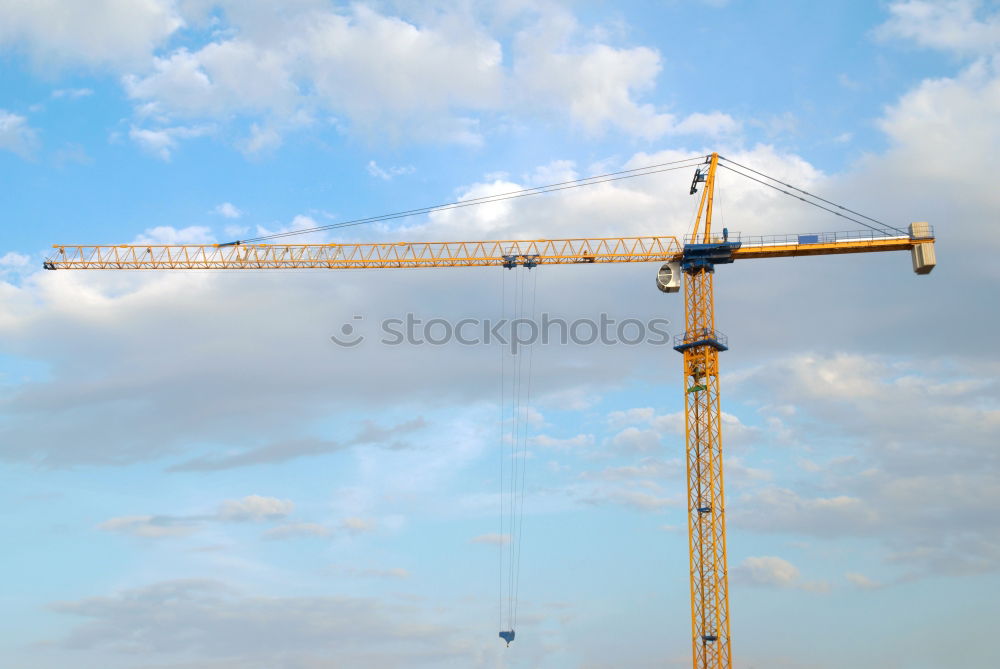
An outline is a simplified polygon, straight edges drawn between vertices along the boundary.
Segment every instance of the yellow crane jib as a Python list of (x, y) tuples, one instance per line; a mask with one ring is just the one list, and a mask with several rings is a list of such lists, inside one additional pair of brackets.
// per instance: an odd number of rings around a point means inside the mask
[[(657, 283), (664, 281), (662, 289), (672, 293), (680, 288), (680, 263), (683, 257), (683, 246), (677, 238), (670, 236), (556, 239), (550, 240), (499, 240), (495, 241), (331, 244), (85, 245), (53, 244), (54, 252), (42, 264), (46, 270), (161, 270), (200, 269), (223, 270), (394, 268), (496, 266), (534, 266), (540, 264), (579, 264), (659, 261), (676, 264), (658, 274)], [(914, 255), (914, 269), (920, 274), (927, 274), (934, 266), (934, 230), (926, 223), (913, 223), (910, 227), (916, 231), (913, 236), (878, 236), (869, 231), (765, 236), (751, 236), (729, 233), (729, 240), (741, 244), (731, 252), (734, 260), (885, 251), (910, 250)]]
[(681, 256), (682, 246), (677, 238), (670, 236), (552, 239), (548, 240), (494, 240), (490, 241), (315, 244), (138, 245), (54, 245), (55, 252), (44, 262), (45, 269), (124, 269), (139, 270), (214, 269), (233, 270), (398, 268), (494, 266), (498, 267), (533, 266), (540, 264), (575, 264), (668, 261)]

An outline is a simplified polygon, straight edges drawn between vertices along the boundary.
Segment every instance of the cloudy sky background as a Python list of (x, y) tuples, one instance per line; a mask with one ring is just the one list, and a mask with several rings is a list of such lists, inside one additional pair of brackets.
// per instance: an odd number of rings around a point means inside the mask
[[(51, 243), (210, 242), (312, 226), (678, 159), (714, 151), (900, 227), (924, 219), (936, 226), (940, 268), (916, 278), (904, 253), (746, 262), (719, 268), (716, 323), (732, 340), (722, 363), (734, 657), (739, 668), (989, 666), (998, 660), (991, 633), (998, 611), (1000, 359), (989, 346), (997, 331), (1000, 116), (1000, 8), (993, 2), (780, 3), (747, 1), (368, 3), (171, 0), (0, 1), (0, 206), (0, 495), (5, 543), (0, 658), (4, 667), (170, 669), (378, 667), (685, 667), (690, 661), (680, 356), (665, 346), (538, 346), (534, 352), (518, 638), (507, 650), (497, 636), (498, 351), (493, 346), (382, 346), (376, 328), (383, 317), (497, 318), (517, 276), (496, 270), (227, 273), (42, 272), (39, 266)], [(306, 237), (326, 241), (489, 239), (686, 233), (695, 207), (688, 170)], [(565, 318), (682, 318), (682, 300), (653, 289), (654, 265), (535, 269), (537, 310)], [(718, 187), (717, 224), (750, 234), (845, 230), (852, 225), (723, 171)], [(369, 338), (350, 350), (329, 341), (346, 322)]]

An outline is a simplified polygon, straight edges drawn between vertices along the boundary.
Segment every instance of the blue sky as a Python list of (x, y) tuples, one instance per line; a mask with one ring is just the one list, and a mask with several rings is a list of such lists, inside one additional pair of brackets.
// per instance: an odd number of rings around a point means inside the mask
[[(517, 273), (482, 269), (245, 273), (43, 272), (40, 264), (52, 243), (206, 243), (308, 227), (700, 155), (712, 150), (895, 225), (927, 219), (937, 229), (940, 268), (916, 278), (904, 253), (762, 261), (721, 267), (716, 278), (717, 326), (731, 337), (722, 378), (734, 666), (786, 668), (991, 666), (998, 659), (989, 634), (998, 610), (1000, 361), (989, 345), (997, 329), (996, 157), (1000, 152), (1000, 12), (995, 2), (776, 3), (751, 1), (359, 3), (184, 0), (0, 1), (0, 205), (0, 491), (5, 539), (0, 665), (21, 668), (87, 667), (181, 669), (371, 667), (684, 667), (690, 662), (680, 357), (666, 346), (538, 345), (532, 350), (518, 636), (509, 649), (498, 639), (498, 465), (501, 457), (500, 358), (494, 346), (384, 346), (377, 327), (384, 318), (495, 319), (509, 313)], [(685, 234), (691, 223), (690, 171), (684, 170), (568, 192), (311, 235), (303, 241), (455, 240)], [(682, 320), (681, 299), (653, 290), (654, 266), (638, 264), (532, 269), (536, 310), (569, 320), (596, 317)], [(844, 230), (845, 222), (723, 172), (717, 196), (718, 222), (746, 235)], [(353, 322), (367, 339), (355, 348), (337, 347), (329, 338)]]

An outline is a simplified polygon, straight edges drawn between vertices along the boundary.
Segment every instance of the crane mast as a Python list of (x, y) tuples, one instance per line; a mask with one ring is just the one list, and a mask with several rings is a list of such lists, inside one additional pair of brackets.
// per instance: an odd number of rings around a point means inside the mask
[[(692, 234), (683, 242), (669, 236), (407, 243), (293, 244), (112, 245), (54, 245), (55, 252), (43, 263), (46, 270), (225, 270), (486, 267), (534, 267), (540, 264), (663, 262), (656, 283), (663, 292), (678, 292), (683, 279), (685, 332), (674, 337), (674, 349), (683, 354), (683, 374), (693, 669), (732, 669), (731, 650), (718, 354), (728, 349), (728, 339), (715, 328), (713, 281), (715, 265), (748, 259), (910, 250), (915, 274), (927, 274), (935, 267), (934, 232), (928, 223), (911, 223), (907, 232), (893, 228), (886, 231), (871, 228), (862, 232), (732, 238), (725, 228), (720, 236), (712, 232), (713, 197), (720, 156), (714, 152), (706, 159), (707, 169), (697, 168), (690, 192), (696, 195), (699, 184), (704, 184)], [(512, 630), (499, 635), (509, 643), (513, 638)]]
[[(712, 154), (707, 174), (696, 172), (692, 193), (703, 178), (705, 184), (691, 240), (685, 247), (685, 257), (681, 262), (684, 284), (685, 330), (675, 348), (683, 354), (687, 492), (693, 662), (696, 669), (731, 668), (731, 659), (720, 404), (718, 353), (726, 348), (724, 337), (715, 328), (713, 283), (714, 265), (713, 258), (740, 245), (728, 241), (728, 234), (714, 244), (711, 235), (711, 219), (718, 154)], [(704, 233), (699, 239), (698, 228), (704, 213)]]

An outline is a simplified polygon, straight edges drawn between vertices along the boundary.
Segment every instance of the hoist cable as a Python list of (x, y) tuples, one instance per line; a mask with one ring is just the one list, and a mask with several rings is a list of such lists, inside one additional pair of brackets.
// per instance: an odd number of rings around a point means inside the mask
[[(498, 522), (500, 530), (498, 569), (499, 599), (498, 613), (501, 631), (516, 629), (519, 606), (520, 573), (523, 543), (524, 513), (526, 497), (527, 447), (531, 412), (534, 349), (539, 331), (535, 324), (537, 312), (537, 271), (530, 278), (523, 270), (516, 270), (510, 280), (514, 284), (507, 290), (507, 272), (502, 273), (502, 316), (510, 326), (510, 343), (521, 342), (519, 348), (500, 349), (500, 372), (502, 376), (499, 387), (500, 399), (499, 415), (501, 423), (499, 501), (500, 512)], [(523, 334), (523, 327), (532, 327), (529, 338)], [(507, 293), (512, 296), (508, 303)]]
[[(522, 434), (525, 430), (524, 417), (526, 410), (525, 392), (526, 384), (524, 371), (525, 357), (522, 351), (518, 351), (516, 360), (518, 379), (516, 419), (512, 454), (515, 464), (513, 479), (511, 506), (511, 523), (515, 530), (515, 537), (511, 544), (511, 607), (509, 612), (512, 630), (517, 622), (514, 613), (516, 609), (517, 595), (518, 558), (523, 534), (523, 517), (519, 512), (520, 502), (523, 498), (523, 481), (525, 466), (525, 452), (522, 446)], [(522, 270), (520, 274), (520, 299), (518, 309), (518, 323), (524, 322), (525, 313), (527, 273)], [(515, 336), (512, 331), (512, 342)]]
[[(509, 496), (506, 502), (508, 510), (508, 525), (510, 533), (510, 540), (508, 544), (507, 589), (507, 603), (508, 629), (513, 629), (514, 583), (515, 549), (519, 537), (516, 512), (518, 473), (517, 449), (519, 440), (519, 419), (522, 377), (521, 372), (521, 359), (515, 356), (513, 350), (510, 355), (512, 372), (511, 397), (510, 466)], [(523, 287), (524, 277), (523, 272), (518, 272), (514, 278), (514, 298), (512, 308), (512, 324), (516, 324), (523, 313)], [(513, 328), (511, 334), (512, 339), (514, 335)]]
[[(751, 168), (724, 157), (720, 156), (719, 159), (758, 175), (832, 206), (860, 217), (901, 234), (907, 234), (905, 231), (873, 218), (833, 202)], [(781, 192), (801, 200), (798, 196), (776, 189)], [(870, 228), (872, 227), (845, 216), (844, 217)], [(742, 175), (748, 178), (753, 178), (745, 174)], [(753, 179), (759, 183), (764, 183), (756, 179)], [(816, 207), (815, 203), (808, 202)], [(735, 172), (732, 168), (727, 168)], [(725, 164), (720, 166), (727, 167)], [(773, 188), (775, 187), (765, 183)], [(824, 207), (819, 207), (828, 210)]]
[(408, 210), (356, 219), (314, 227), (280, 232), (226, 243), (221, 246), (253, 243), (299, 235), (403, 218), (416, 215), (462, 208), (496, 202), (594, 185), (693, 167), (705, 159), (705, 155), (604, 174), (541, 186), (474, 198), (464, 201), (421, 207)]
[[(504, 376), (504, 346), (499, 337), (497, 343), (499, 356), (498, 366), (499, 370), (499, 399), (498, 403), (499, 415), (500, 447), (499, 468), (499, 493), (498, 498), (499, 514), (499, 523), (497, 539), (498, 549), (498, 627), (503, 628), (503, 552), (505, 548), (504, 541), (504, 510), (503, 506), (504, 492), (504, 463), (505, 455), (503, 447), (505, 431), (504, 426), (504, 395), (505, 389)], [(500, 314), (502, 319), (506, 312), (506, 288), (505, 273), (499, 273), (501, 288), (501, 307)]]
[[(888, 232), (834, 210), (790, 192), (783, 189), (770, 183), (766, 182), (744, 173), (727, 165), (719, 164), (719, 166), (751, 180), (771, 188), (791, 197), (850, 221), (884, 235), (888, 235)], [(893, 231), (904, 235), (908, 233), (888, 226)]]
[[(530, 418), (533, 362), (535, 341), (529, 343), (527, 352), (528, 362), (527, 389), (525, 396), (525, 404), (523, 424), (522, 455), (520, 494), (518, 517), (519, 536), (517, 544), (514, 588), (515, 592), (512, 629), (516, 629), (519, 600), (518, 596), (520, 577), (521, 551), (523, 543), (524, 502), (526, 491), (526, 475), (528, 430)], [(537, 279), (538, 275), (537, 268), (533, 274), (531, 293), (531, 323), (536, 324)], [(537, 330), (533, 331), (538, 334)]]

